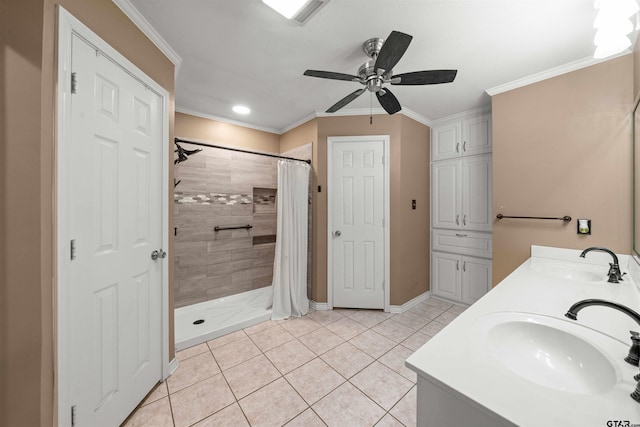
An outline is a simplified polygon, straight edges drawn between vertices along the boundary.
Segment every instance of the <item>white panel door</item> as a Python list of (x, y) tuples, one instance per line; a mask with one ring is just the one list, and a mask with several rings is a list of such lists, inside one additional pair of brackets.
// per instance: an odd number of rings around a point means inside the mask
[(332, 141), (332, 183), (330, 188), (332, 201), (331, 223), (332, 227), (330, 241), (332, 248), (332, 273), (333, 307), (342, 307), (384, 309), (384, 217), (384, 168), (383, 164), (384, 142), (379, 139), (367, 141)]
[(432, 130), (432, 139), (431, 143), (432, 151), (432, 156), (431, 160), (434, 161), (459, 157), (461, 154), (461, 125), (460, 121), (434, 126)]
[(431, 256), (431, 291), (433, 295), (442, 297), (457, 301), (460, 300), (461, 290), (461, 259), (460, 255), (436, 252), (434, 251)]
[(491, 152), (492, 148), (491, 119), (491, 114), (484, 115), (464, 120), (462, 124), (463, 139), (462, 152), (464, 156), (480, 154)]
[(491, 204), (492, 200), (491, 193), (492, 184), (491, 180), (492, 172), (492, 156), (484, 155), (462, 158), (462, 228), (471, 230), (484, 231), (491, 231), (493, 219), (491, 213)]
[(462, 280), (462, 287), (461, 302), (468, 304), (473, 304), (486, 294), (491, 289), (492, 275), (492, 264), (491, 260), (475, 258), (463, 257), (462, 260), (463, 265)]
[(162, 106), (160, 97), (92, 47), (74, 35), (72, 42), (72, 72), (76, 74), (77, 88), (71, 99), (71, 140), (69, 146), (69, 189), (70, 235), (75, 243), (75, 257), (70, 263), (69, 312), (59, 314), (69, 316), (69, 334), (70, 400), (75, 409), (75, 426), (118, 426), (162, 377), (161, 308), (162, 259), (151, 260), (151, 252), (162, 247)]
[(456, 229), (461, 227), (460, 206), (460, 159), (453, 159), (431, 163), (432, 173), (432, 195), (431, 199), (432, 207), (432, 227), (437, 228), (451, 228)]

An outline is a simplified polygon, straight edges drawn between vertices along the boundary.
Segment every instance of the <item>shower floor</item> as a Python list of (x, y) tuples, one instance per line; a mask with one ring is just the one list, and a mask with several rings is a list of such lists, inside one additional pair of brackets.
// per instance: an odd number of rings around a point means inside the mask
[[(266, 308), (272, 294), (272, 286), (262, 288), (226, 297), (175, 309), (175, 331), (176, 351), (182, 350), (270, 319), (272, 310)], [(193, 323), (199, 320), (205, 320), (197, 325)]]

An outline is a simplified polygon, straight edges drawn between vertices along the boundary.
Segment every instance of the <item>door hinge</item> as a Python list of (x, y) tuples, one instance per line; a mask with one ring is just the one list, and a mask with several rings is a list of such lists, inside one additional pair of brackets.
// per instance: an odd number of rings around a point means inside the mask
[(76, 258), (76, 243), (75, 239), (72, 239), (70, 242), (70, 259), (73, 260)]
[(382, 227), (385, 227), (385, 218), (382, 218)]
[(385, 282), (383, 279), (382, 284), (382, 289), (384, 292), (385, 288)]
[(72, 405), (71, 408), (71, 425), (72, 427), (75, 426), (76, 422), (76, 417), (77, 413), (76, 409), (76, 405)]
[(383, 154), (382, 159), (382, 165), (385, 165), (385, 157)]
[(71, 92), (72, 94), (76, 94), (77, 92), (77, 74), (76, 72), (72, 72), (71, 75)]

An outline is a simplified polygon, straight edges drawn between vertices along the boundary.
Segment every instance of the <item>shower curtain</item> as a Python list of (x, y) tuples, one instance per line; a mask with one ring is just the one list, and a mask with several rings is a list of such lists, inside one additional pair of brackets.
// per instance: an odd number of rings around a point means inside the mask
[(308, 193), (310, 165), (304, 162), (288, 160), (278, 160), (277, 220), (277, 232), (274, 263), (272, 309), (272, 320), (286, 319), (292, 316), (299, 317), (304, 315), (308, 312), (309, 302), (307, 296)]

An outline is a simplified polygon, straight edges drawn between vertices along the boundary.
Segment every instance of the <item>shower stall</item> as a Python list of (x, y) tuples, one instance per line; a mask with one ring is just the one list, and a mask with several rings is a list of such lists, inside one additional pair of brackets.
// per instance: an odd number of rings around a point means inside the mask
[[(175, 337), (177, 351), (269, 319), (272, 311), (267, 307), (271, 298), (277, 217), (276, 201), (278, 176), (277, 168), (278, 156), (219, 146), (203, 142), (177, 139), (174, 175), (174, 273)], [(310, 143), (280, 155), (301, 160), (311, 160), (312, 150)], [(307, 264), (307, 288), (310, 288), (310, 255)], [(311, 220), (311, 204), (309, 203), (309, 231)], [(309, 233), (309, 253), (312, 246)]]

